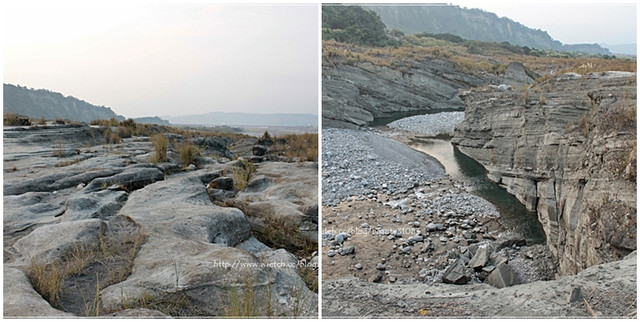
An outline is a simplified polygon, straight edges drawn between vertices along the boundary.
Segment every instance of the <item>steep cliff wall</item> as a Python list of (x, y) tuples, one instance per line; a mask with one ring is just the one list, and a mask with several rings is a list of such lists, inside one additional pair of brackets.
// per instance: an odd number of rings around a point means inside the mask
[[(358, 126), (368, 124), (376, 118), (385, 117), (397, 112), (426, 111), (433, 109), (464, 109), (464, 103), (458, 96), (458, 90), (481, 85), (486, 81), (471, 74), (461, 71), (458, 66), (446, 60), (434, 58), (424, 57), (419, 60), (407, 60), (399, 64), (384, 65), (337, 56), (330, 57), (327, 53), (323, 58), (322, 85), (322, 114), (324, 126)], [(337, 48), (341, 53), (351, 49)], [(390, 62), (395, 58), (386, 57)]]
[(504, 186), (530, 209), (536, 211), (546, 233), (548, 244), (559, 259), (559, 270), (564, 274), (573, 274), (589, 266), (622, 258), (636, 248), (636, 73), (608, 72), (584, 75), (564, 74), (527, 90), (506, 91), (478, 90), (461, 94), (466, 103), (465, 119), (456, 129), (453, 141), (461, 151), (477, 160), (487, 168), (489, 178)]

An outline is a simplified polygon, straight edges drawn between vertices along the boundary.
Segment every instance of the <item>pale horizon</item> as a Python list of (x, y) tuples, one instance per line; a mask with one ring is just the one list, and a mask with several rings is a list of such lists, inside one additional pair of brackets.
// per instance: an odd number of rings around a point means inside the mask
[(129, 117), (201, 114), (212, 112), (284, 113), (301, 113), (318, 114), (318, 59), (319, 53), (318, 4), (278, 5), (161, 4), (127, 3), (68, 3), (8, 2), (3, 5), (3, 83), (53, 91), (78, 98), (94, 105), (110, 107), (115, 113)]

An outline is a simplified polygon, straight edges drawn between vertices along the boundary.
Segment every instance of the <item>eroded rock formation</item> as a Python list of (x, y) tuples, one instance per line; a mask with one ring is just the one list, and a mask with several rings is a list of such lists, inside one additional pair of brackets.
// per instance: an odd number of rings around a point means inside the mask
[(571, 73), (560, 75), (534, 87), (509, 91), (477, 90), (464, 92), (461, 96), (466, 100), (465, 120), (457, 126), (452, 142), (464, 153), (477, 160), (487, 168), (489, 178), (504, 186), (531, 210), (535, 210), (546, 232), (548, 244), (559, 260), (559, 271), (564, 274), (573, 274), (593, 265), (620, 259), (636, 248), (636, 74), (627, 72), (607, 72), (581, 75)]

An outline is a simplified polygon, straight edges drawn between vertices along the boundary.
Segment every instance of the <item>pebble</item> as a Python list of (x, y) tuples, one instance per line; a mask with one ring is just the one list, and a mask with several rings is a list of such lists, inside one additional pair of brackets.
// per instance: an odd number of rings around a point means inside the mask
[(361, 270), (363, 267), (364, 266), (360, 263), (355, 264), (354, 266), (357, 270)]
[(344, 256), (347, 255), (353, 254), (355, 251), (355, 247), (353, 246), (347, 246), (342, 248), (338, 251), (340, 255)]

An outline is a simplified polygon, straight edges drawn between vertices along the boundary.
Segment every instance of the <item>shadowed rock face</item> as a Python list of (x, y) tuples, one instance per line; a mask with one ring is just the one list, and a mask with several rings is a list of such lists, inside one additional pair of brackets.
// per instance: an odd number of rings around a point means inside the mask
[(324, 59), (323, 64), (322, 97), (323, 122), (324, 126), (354, 127), (368, 124), (376, 118), (388, 116), (398, 112), (417, 111), (428, 111), (432, 109), (461, 109), (465, 105), (458, 96), (458, 90), (480, 85), (484, 82), (480, 78), (456, 70), (454, 64), (444, 60), (428, 58), (422, 61), (413, 61), (409, 67), (395, 67), (377, 66), (367, 62), (348, 63), (345, 58), (337, 57), (330, 62)]
[(636, 98), (636, 73), (608, 72), (584, 75), (570, 74), (561, 75), (524, 92), (519, 90), (505, 92), (483, 91), (466, 92), (464, 96), (466, 104), (465, 120), (457, 126), (452, 142), (464, 153), (474, 158), (487, 168), (489, 178), (505, 187), (530, 209), (536, 211), (545, 230), (548, 244), (558, 257), (560, 273), (571, 274), (593, 265), (621, 258), (636, 248), (636, 181), (635, 177), (636, 143), (635, 112)]

